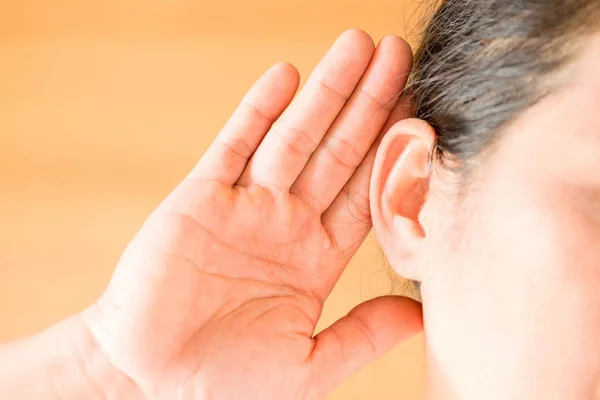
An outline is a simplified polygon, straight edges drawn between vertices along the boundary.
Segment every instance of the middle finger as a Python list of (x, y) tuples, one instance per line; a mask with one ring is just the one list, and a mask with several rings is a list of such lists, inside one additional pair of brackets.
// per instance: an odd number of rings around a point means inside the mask
[(244, 186), (254, 183), (264, 187), (285, 191), (289, 189), (303, 169), (311, 156), (355, 89), (370, 62), (374, 52), (374, 43), (366, 33), (358, 30), (350, 30), (341, 35), (318, 65), (302, 90), (297, 97), (274, 124), (255, 153), (238, 183)]
[(323, 213), (331, 204), (358, 167), (386, 122), (399, 97), (408, 76), (412, 59), (411, 47), (400, 37), (390, 36), (383, 39), (378, 46), (372, 61), (354, 93), (333, 125), (312, 156), (306, 167), (292, 187), (291, 192), (301, 198), (318, 214)]

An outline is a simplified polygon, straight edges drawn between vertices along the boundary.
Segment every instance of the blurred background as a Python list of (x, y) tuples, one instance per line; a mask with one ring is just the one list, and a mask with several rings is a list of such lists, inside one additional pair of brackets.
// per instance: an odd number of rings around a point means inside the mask
[[(118, 0), (0, 0), (0, 343), (38, 331), (87, 306), (102, 292), (124, 247), (150, 213), (197, 161), (252, 83), (268, 67), (279, 60), (296, 64), (304, 79), (340, 33), (351, 27), (365, 29), (377, 42), (383, 35), (398, 34), (414, 41), (413, 31), (422, 7), (417, 0)], [(337, 389), (330, 399), (423, 399), (423, 365), (422, 336), (402, 345)], [(391, 274), (374, 239), (370, 237), (345, 273), (325, 307), (320, 327), (326, 326), (366, 299), (406, 289), (405, 284)]]

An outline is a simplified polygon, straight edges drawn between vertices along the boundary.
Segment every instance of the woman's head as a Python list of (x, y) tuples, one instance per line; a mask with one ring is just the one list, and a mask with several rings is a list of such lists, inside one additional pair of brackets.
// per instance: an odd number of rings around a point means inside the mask
[(539, 101), (567, 84), (569, 64), (575, 61), (584, 49), (584, 41), (599, 28), (600, 6), (597, 0), (540, 0), (536, 1), (500, 0), (454, 0), (442, 2), (425, 28), (422, 42), (415, 57), (414, 70), (408, 90), (412, 95), (415, 116), (430, 123), (436, 131), (438, 156), (446, 153), (458, 158), (464, 163), (472, 161), (500, 138), (502, 128)]
[[(374, 226), (389, 261), (401, 275), (422, 282), (430, 354), (462, 399), (486, 389), (495, 394), (484, 398), (536, 398), (542, 379), (551, 398), (591, 398), (592, 386), (600, 381), (600, 281), (600, 34), (600, 3), (596, 0), (447, 0), (440, 3), (425, 30), (407, 90), (416, 118), (399, 122), (384, 138), (375, 163), (371, 196)], [(577, 373), (577, 380), (564, 377), (569, 373)]]

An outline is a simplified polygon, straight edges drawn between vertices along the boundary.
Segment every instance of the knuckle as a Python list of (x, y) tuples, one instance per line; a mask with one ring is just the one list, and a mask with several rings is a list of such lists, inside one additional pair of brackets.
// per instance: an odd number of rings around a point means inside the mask
[(335, 163), (349, 169), (356, 169), (360, 164), (363, 158), (357, 153), (356, 145), (347, 139), (332, 137), (325, 141), (324, 146), (325, 150), (330, 154)]
[(371, 347), (374, 352), (377, 352), (377, 343), (375, 334), (365, 321), (355, 315), (351, 313), (348, 316), (349, 319), (364, 339), (368, 346)]
[(271, 117), (257, 105), (249, 101), (247, 101), (242, 102), (242, 103), (251, 114), (260, 119), (262, 119), (271, 124), (274, 122), (274, 118)]
[(332, 95), (337, 98), (344, 101), (344, 102), (348, 99), (349, 95), (346, 95), (339, 90), (335, 88), (332, 84), (328, 83), (324, 78), (319, 77), (315, 77), (316, 81), (323, 91), (327, 92), (328, 94)]
[(250, 158), (253, 152), (251, 148), (248, 143), (244, 140), (239, 138), (219, 138), (220, 142), (233, 153), (238, 156), (246, 159)]
[(295, 153), (301, 154), (305, 156), (310, 156), (314, 151), (318, 145), (316, 141), (312, 139), (309, 133), (302, 129), (291, 127), (281, 128), (283, 127), (274, 127), (273, 130), (279, 133), (278, 137), (281, 142)]

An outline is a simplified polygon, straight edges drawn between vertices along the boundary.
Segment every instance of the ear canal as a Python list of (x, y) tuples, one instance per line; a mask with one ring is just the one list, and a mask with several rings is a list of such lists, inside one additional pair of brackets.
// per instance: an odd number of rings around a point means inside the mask
[(413, 223), (416, 231), (420, 237), (424, 237), (425, 233), (419, 221), (419, 216), (426, 200), (429, 182), (425, 179), (415, 179), (414, 183), (412, 184), (403, 200), (396, 202), (394, 211), (397, 216), (402, 218), (407, 221)]
[(402, 221), (402, 225), (408, 224), (412, 226), (411, 230), (419, 236), (424, 238), (425, 234), (419, 220), (419, 216), (426, 201), (429, 190), (429, 149), (417, 138), (409, 142), (395, 164), (386, 181), (383, 195), (386, 211), (398, 222)]

